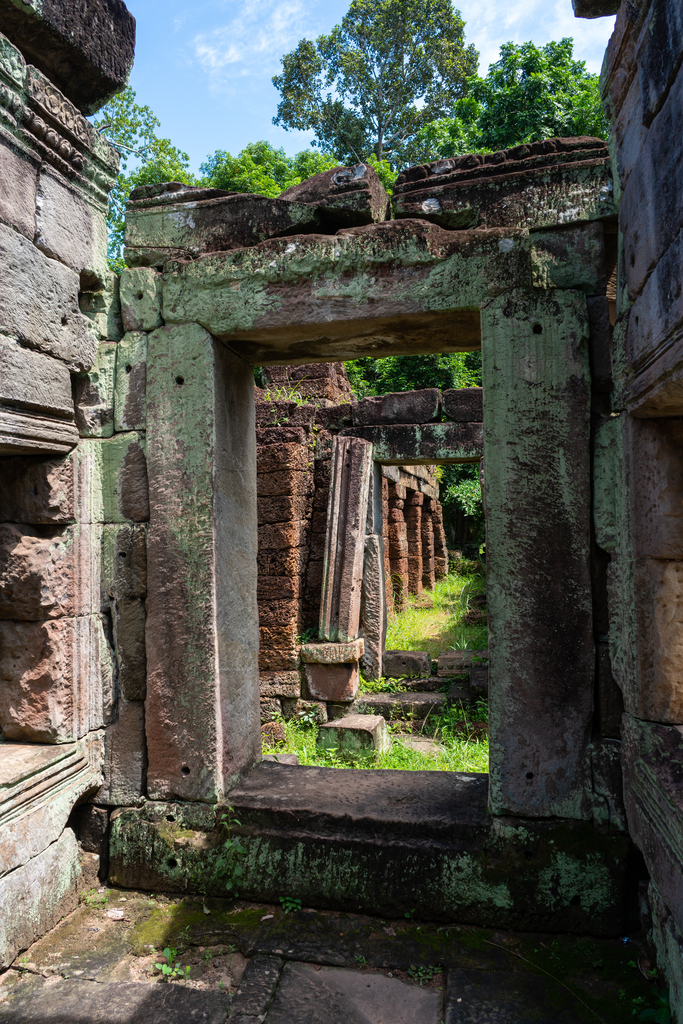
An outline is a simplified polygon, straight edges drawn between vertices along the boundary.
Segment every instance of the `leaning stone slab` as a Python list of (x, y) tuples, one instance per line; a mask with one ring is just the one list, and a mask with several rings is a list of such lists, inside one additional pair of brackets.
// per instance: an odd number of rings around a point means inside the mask
[(394, 217), (422, 217), (450, 229), (506, 227), (524, 227), (534, 229), (597, 219), (615, 214), (609, 156), (606, 143), (600, 138), (555, 138), (481, 156), (469, 154), (409, 168), (400, 174), (394, 186), (392, 205)]
[(381, 424), (420, 424), (440, 420), (442, 393), (436, 388), (393, 393), (365, 398), (352, 406), (353, 426), (363, 426)]
[(389, 199), (376, 171), (368, 164), (360, 163), (353, 166), (337, 168), (317, 174), (281, 193), (279, 198), (314, 205), (321, 208), (324, 222), (335, 228), (385, 221)]
[(0, 880), (0, 965), (8, 967), (20, 951), (27, 948), (77, 906), (81, 871), (77, 841), (72, 829), (66, 827), (59, 839), (38, 855)]
[(391, 465), (419, 465), (432, 462), (453, 463), (479, 461), (483, 454), (483, 423), (460, 423), (445, 422), (436, 423), (356, 427), (344, 429), (340, 437), (359, 437), (373, 444), (373, 457), (375, 461)]
[(59, 359), (73, 372), (86, 372), (94, 362), (97, 346), (97, 335), (89, 321), (80, 311), (78, 303), (79, 277), (73, 270), (44, 255), (29, 240), (0, 223), (0, 260), (4, 269), (0, 281), (0, 330), (33, 348)]
[(354, 714), (320, 725), (316, 745), (321, 751), (335, 749), (341, 757), (371, 757), (378, 753), (384, 753), (390, 749), (391, 741), (384, 718), (380, 716), (360, 714)]
[(383, 675), (393, 678), (429, 676), (431, 671), (431, 659), (428, 652), (395, 650), (384, 651), (383, 666)]

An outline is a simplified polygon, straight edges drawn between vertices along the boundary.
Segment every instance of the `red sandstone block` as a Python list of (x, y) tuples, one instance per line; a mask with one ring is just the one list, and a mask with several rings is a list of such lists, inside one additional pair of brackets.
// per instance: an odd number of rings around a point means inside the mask
[(256, 431), (257, 451), (257, 465), (259, 461), (261, 448), (273, 445), (291, 444), (301, 446), (305, 446), (308, 442), (310, 435), (302, 426), (282, 425), (275, 426), (257, 427)]
[(73, 461), (71, 456), (47, 460), (22, 457), (3, 458), (0, 476), (0, 506), (3, 516), (7, 521), (33, 524), (66, 523), (75, 521)]
[(258, 575), (271, 577), (294, 576), (300, 575), (305, 571), (309, 553), (307, 545), (302, 547), (277, 550), (259, 550), (257, 557)]
[(275, 577), (259, 576), (257, 580), (257, 594), (259, 602), (264, 601), (292, 599), (297, 599), (302, 596), (303, 588), (303, 578), (299, 575), (293, 576), (283, 576)]
[(323, 559), (325, 553), (326, 533), (311, 533), (309, 544), (310, 546), (310, 558), (315, 561)]
[(312, 495), (289, 494), (291, 495), (277, 495), (263, 496), (257, 499), (258, 517), (259, 526), (276, 523), (287, 523), (293, 520), (299, 520), (310, 519), (313, 501)]
[(257, 471), (259, 476), (270, 473), (279, 473), (286, 469), (298, 471), (304, 471), (309, 468), (309, 464), (312, 460), (308, 447), (302, 444), (292, 443), (274, 444), (261, 447), (257, 456)]
[(483, 422), (483, 389), (479, 387), (469, 388), (449, 389), (443, 392), (443, 406), (446, 417), (450, 420), (456, 422)]
[(321, 701), (348, 702), (353, 701), (358, 691), (359, 679), (359, 667), (358, 662), (347, 664), (304, 664), (305, 675), (308, 694), (312, 699)]
[(413, 508), (421, 507), (424, 502), (425, 496), (422, 492), (416, 491), (408, 491), (405, 503), (407, 510), (409, 506)]
[(261, 626), (291, 626), (295, 628), (298, 634), (301, 625), (302, 605), (302, 599), (283, 599), (281, 600), (259, 600), (258, 604), (259, 622)]
[(306, 543), (308, 528), (308, 524), (305, 520), (275, 524), (268, 524), (258, 527), (258, 543), (259, 551), (280, 550), (299, 547)]
[(306, 471), (281, 470), (281, 471), (263, 474), (259, 473), (257, 477), (257, 495), (261, 497), (274, 495), (279, 496), (304, 495), (312, 493), (313, 487), (313, 475)]
[(353, 405), (353, 426), (362, 426), (380, 424), (420, 424), (439, 420), (441, 415), (441, 392), (436, 388), (393, 393), (365, 398)]
[(301, 676), (298, 670), (288, 671), (269, 671), (260, 673), (260, 692), (262, 697), (271, 698), (275, 697), (296, 698), (301, 697)]

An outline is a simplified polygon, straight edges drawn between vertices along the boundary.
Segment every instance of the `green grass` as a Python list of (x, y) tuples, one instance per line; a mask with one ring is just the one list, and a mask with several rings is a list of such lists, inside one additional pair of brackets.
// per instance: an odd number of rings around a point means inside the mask
[(445, 651), (455, 649), (481, 650), (488, 648), (488, 631), (486, 626), (466, 626), (463, 621), (469, 608), (469, 600), (475, 594), (485, 594), (485, 575), (452, 573), (437, 583), (432, 591), (426, 591), (424, 595), (432, 599), (433, 609), (427, 609), (414, 607), (415, 602), (421, 600), (411, 595), (407, 608), (396, 615), (388, 624), (386, 646), (387, 650), (414, 650), (427, 651), (433, 659)]
[[(437, 731), (437, 738), (443, 749), (437, 754), (426, 754), (409, 748), (401, 742), (401, 732), (392, 733), (392, 750), (367, 761), (349, 762), (342, 759), (334, 752), (324, 752), (316, 749), (317, 728), (304, 726), (293, 720), (285, 722), (286, 744), (275, 747), (263, 747), (263, 754), (295, 753), (298, 757), (300, 764), (322, 766), (344, 769), (376, 769), (449, 771), (466, 772), (488, 772), (488, 741), (471, 740), (442, 731), (440, 723), (424, 730), (426, 735)], [(455, 709), (451, 721), (461, 720), (464, 716), (460, 709)], [(477, 716), (480, 721), (484, 714)], [(417, 724), (414, 733), (418, 734)]]

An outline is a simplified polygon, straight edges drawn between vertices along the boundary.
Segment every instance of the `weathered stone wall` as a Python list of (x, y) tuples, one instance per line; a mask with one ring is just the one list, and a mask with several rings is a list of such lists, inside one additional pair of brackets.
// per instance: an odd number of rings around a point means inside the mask
[(142, 423), (116, 422), (115, 395), (118, 343), (122, 334), (117, 278), (107, 270), (106, 198), (118, 172), (119, 156), (80, 113), (92, 112), (125, 84), (132, 60), (135, 23), (123, 4), (102, 0), (75, 14), (61, 5), (3, 5), (0, 39), (0, 557), (0, 755), (3, 789), (0, 799), (0, 962), (3, 966), (77, 904), (78, 889), (96, 881), (100, 850), (84, 850), (67, 824), (77, 800), (134, 804), (141, 796), (145, 766), (142, 704), (145, 689), (144, 630), (146, 582), (146, 522), (149, 512)]

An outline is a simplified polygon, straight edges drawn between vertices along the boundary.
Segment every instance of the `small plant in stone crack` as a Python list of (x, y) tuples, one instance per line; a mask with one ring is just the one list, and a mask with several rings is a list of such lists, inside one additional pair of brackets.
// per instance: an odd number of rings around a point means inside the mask
[(429, 982), (437, 975), (442, 973), (443, 969), (441, 965), (427, 966), (410, 965), (408, 972), (409, 976), (422, 987), (425, 982)]
[[(656, 1024), (670, 1024), (671, 1020), (671, 1013), (669, 1001), (669, 995), (666, 989), (658, 992), (656, 997), (658, 1003), (657, 1007), (643, 1010), (639, 1015), (639, 1019), (643, 1021), (650, 1021)], [(637, 1011), (633, 1010), (633, 1016)]]
[(167, 963), (156, 963), (155, 966), (168, 981), (189, 978), (191, 969), (190, 966), (185, 967), (175, 963), (177, 956), (177, 950), (173, 947), (165, 947), (162, 954)]
[(305, 729), (314, 728), (318, 723), (318, 709), (314, 705), (303, 709), (298, 713), (297, 718), (298, 723)]
[(215, 871), (219, 879), (223, 880), (226, 889), (232, 898), (236, 899), (239, 895), (239, 889), (240, 881), (243, 876), (243, 868), (241, 863), (246, 853), (246, 849), (242, 844), (240, 838), (232, 835), (232, 828), (241, 824), (234, 816), (234, 811), (233, 807), (228, 807), (226, 813), (221, 816), (221, 823), (227, 835), (220, 848), (220, 852), (215, 863)]
[(285, 913), (288, 914), (292, 912), (299, 911), (302, 909), (302, 901), (300, 898), (296, 898), (289, 896), (281, 896), (279, 899)]

